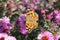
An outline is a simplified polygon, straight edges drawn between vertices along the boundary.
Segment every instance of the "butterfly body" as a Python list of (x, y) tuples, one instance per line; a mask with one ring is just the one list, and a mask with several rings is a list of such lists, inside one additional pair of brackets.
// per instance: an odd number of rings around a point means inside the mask
[(36, 12), (33, 11), (35, 10), (29, 10), (26, 15), (26, 25), (29, 31), (31, 31), (36, 28), (37, 28), (38, 24), (37, 22), (38, 20), (38, 14), (37, 16)]

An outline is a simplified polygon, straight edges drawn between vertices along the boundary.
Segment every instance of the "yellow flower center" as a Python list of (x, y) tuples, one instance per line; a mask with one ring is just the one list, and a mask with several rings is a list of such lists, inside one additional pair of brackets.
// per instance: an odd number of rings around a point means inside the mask
[(48, 36), (44, 36), (43, 35), (42, 40), (48, 40)]
[(4, 40), (4, 37), (1, 37), (0, 40)]

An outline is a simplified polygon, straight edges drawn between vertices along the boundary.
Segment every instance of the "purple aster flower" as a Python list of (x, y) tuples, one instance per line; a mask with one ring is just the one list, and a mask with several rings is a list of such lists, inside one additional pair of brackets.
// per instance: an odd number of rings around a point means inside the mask
[(26, 26), (25, 22), (26, 20), (26, 16), (27, 15), (23, 14), (21, 15), (20, 15), (16, 22), (16, 23), (19, 27), (21, 33), (23, 34), (27, 34)]
[(0, 33), (4, 32), (5, 33), (9, 33), (10, 31), (11, 28), (12, 30), (12, 26), (8, 17), (2, 17), (4, 18), (0, 19)]

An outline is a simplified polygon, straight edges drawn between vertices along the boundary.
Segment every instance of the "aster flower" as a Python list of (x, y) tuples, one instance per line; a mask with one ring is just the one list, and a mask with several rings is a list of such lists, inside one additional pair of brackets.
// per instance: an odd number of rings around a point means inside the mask
[(19, 26), (20, 31), (22, 34), (26, 34), (29, 33), (38, 26), (38, 23), (35, 21), (38, 21), (38, 16), (34, 11), (31, 11), (27, 12), (27, 14), (24, 14), (20, 15), (16, 22), (16, 25)]
[(53, 33), (51, 33), (47, 31), (44, 32), (39, 34), (38, 37), (39, 40), (54, 40), (54, 38), (52, 34)]
[(0, 33), (0, 39), (3, 37), (7, 37), (9, 35), (5, 33)]
[(55, 40), (60, 40), (60, 35), (56, 35), (55, 38)]
[(55, 16), (55, 21), (56, 23), (60, 22), (60, 13)]
[(20, 4), (19, 7), (22, 11), (25, 11), (25, 8), (23, 4)]
[(23, 7), (23, 5), (19, 5), (19, 8), (22, 9)]
[(36, 5), (33, 3), (28, 3), (27, 6), (27, 8), (31, 8), (35, 10), (36, 8), (37, 10), (37, 5)]
[(0, 33), (0, 40), (16, 40), (16, 38), (12, 36), (7, 35), (9, 34), (4, 33)]
[(9, 18), (5, 16), (6, 17), (3, 17), (2, 21), (4, 21), (6, 23), (10, 23), (10, 19)]
[(28, 0), (22, 0), (22, 3), (28, 3), (30, 1)]
[(9, 6), (7, 7), (12, 8), (13, 6), (13, 4), (11, 3), (7, 5)]
[(54, 12), (53, 10), (54, 14), (58, 14), (58, 10), (54, 10)]
[(24, 14), (20, 15), (16, 22), (16, 23), (19, 27), (21, 33), (25, 35), (26, 34), (27, 34), (26, 26), (25, 22), (26, 20), (26, 16), (27, 15)]
[(12, 36), (9, 36), (4, 39), (6, 40), (16, 40), (16, 38)]
[(12, 26), (8, 17), (4, 16), (6, 17), (4, 17), (1, 19), (0, 20), (0, 33), (4, 32), (5, 33), (9, 33), (10, 31), (11, 28), (12, 30)]
[(38, 4), (40, 3), (40, 0), (33, 0), (33, 3)]
[(36, 9), (37, 9), (37, 6), (33, 3), (31, 3), (30, 6), (31, 8)]
[(46, 17), (47, 19), (51, 19), (51, 14), (47, 14)]
[(45, 10), (43, 9), (41, 9), (41, 13), (44, 14), (45, 12)]

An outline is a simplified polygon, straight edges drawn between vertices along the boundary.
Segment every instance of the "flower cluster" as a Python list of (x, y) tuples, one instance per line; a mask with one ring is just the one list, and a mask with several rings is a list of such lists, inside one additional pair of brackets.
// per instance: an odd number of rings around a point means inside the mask
[(34, 29), (38, 26), (38, 23), (36, 22), (38, 19), (38, 15), (32, 10), (28, 12), (26, 13), (28, 14), (21, 14), (17, 20), (16, 23), (19, 27), (22, 34), (26, 34), (33, 30)]
[(10, 23), (10, 19), (9, 18), (5, 16), (6, 17), (1, 18), (0, 21), (0, 33), (9, 33), (12, 28), (12, 24)]
[(16, 40), (16, 38), (12, 36), (10, 36), (7, 34), (11, 32), (9, 31), (13, 28), (11, 22), (10, 24), (10, 19), (9, 18), (5, 16), (6, 17), (0, 18), (0, 40)]
[(60, 35), (56, 34), (52, 34), (52, 33), (48, 31), (43, 31), (45, 32), (41, 32), (38, 36), (37, 39), (40, 40), (60, 40)]
[(0, 0), (0, 40), (60, 40), (60, 1), (58, 0)]

